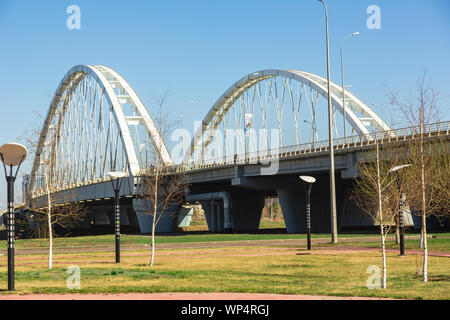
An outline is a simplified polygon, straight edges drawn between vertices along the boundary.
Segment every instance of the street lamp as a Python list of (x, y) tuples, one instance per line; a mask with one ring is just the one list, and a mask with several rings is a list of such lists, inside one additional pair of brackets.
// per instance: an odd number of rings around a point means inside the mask
[[(7, 183), (7, 225), (8, 259), (8, 291), (14, 291), (14, 250), (15, 228), (14, 205), (14, 183), (21, 165), (28, 155), (28, 151), (23, 145), (15, 143), (9, 143), (0, 147), (0, 158), (3, 163), (4, 170)], [(15, 174), (13, 176), (13, 167), (17, 167)], [(7, 166), (9, 166), (9, 175), (8, 173)]]
[(406, 164), (402, 165), (396, 166), (390, 169), (389, 172), (394, 172), (396, 176), (397, 183), (399, 194), (399, 216), (400, 238), (400, 256), (404, 256), (405, 255), (404, 234), (404, 229), (403, 208), (403, 202), (400, 184), (399, 182), (399, 178), (398, 171), (404, 168), (411, 166), (411, 164)]
[(328, 118), (329, 126), (328, 124), (329, 134), (329, 141), (330, 163), (330, 199), (331, 229), (332, 243), (338, 243), (337, 234), (337, 221), (336, 200), (335, 179), (334, 156), (334, 152), (333, 148), (334, 144), (333, 139), (333, 133), (332, 110), (331, 98), (330, 81), (330, 70), (329, 47), (328, 20), (327, 7), (323, 0), (316, 0), (323, 4), (325, 10), (326, 32), (326, 43), (327, 65), (328, 107)]
[(126, 172), (108, 172), (108, 174), (111, 178), (111, 181), (115, 196), (115, 251), (116, 263), (120, 263), (120, 210), (119, 195), (121, 186), (122, 178), (126, 176)]
[(346, 36), (343, 40), (341, 44), (340, 52), (341, 54), (341, 66), (342, 86), (342, 94), (343, 114), (343, 122), (344, 128), (343, 126), (344, 134), (344, 138), (346, 142), (346, 115), (345, 98), (344, 79), (344, 75), (343, 56), (343, 47), (344, 41), (350, 37), (355, 36), (359, 36), (360, 33), (359, 32), (355, 32), (351, 34)]
[(314, 177), (308, 176), (300, 176), (298, 177), (307, 184), (305, 184), (306, 202), (306, 222), (307, 242), (307, 250), (311, 250), (311, 229), (310, 208), (310, 197), (312, 185), (316, 180)]

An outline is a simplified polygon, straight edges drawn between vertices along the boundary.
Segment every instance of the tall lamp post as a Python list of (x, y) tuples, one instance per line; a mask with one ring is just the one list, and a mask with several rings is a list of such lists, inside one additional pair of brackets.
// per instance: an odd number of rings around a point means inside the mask
[(394, 172), (396, 176), (397, 183), (399, 195), (399, 217), (400, 237), (400, 256), (405, 256), (404, 232), (404, 227), (403, 206), (403, 202), (399, 176), (398, 171), (404, 168), (411, 166), (411, 164), (406, 164), (402, 165), (396, 166), (390, 169), (389, 172)]
[(120, 263), (120, 202), (119, 198), (121, 186), (122, 178), (126, 176), (126, 172), (108, 172), (108, 174), (111, 178), (111, 182), (115, 196), (115, 206), (114, 204), (115, 210), (115, 253), (116, 263)]
[(310, 197), (312, 186), (312, 184), (317, 180), (313, 177), (309, 176), (299, 176), (300, 179), (305, 182), (306, 203), (306, 223), (307, 243), (307, 250), (311, 250), (311, 232), (310, 201)]
[[(4, 170), (7, 183), (7, 227), (8, 261), (8, 291), (14, 291), (14, 251), (15, 229), (14, 204), (14, 183), (21, 165), (28, 155), (28, 151), (23, 145), (15, 143), (9, 143), (0, 147), (0, 158), (3, 163)], [(14, 175), (13, 172), (13, 167), (17, 166), (17, 168)], [(9, 174), (7, 169), (9, 165)]]
[(327, 65), (328, 107), (328, 118), (329, 140), (330, 164), (330, 205), (331, 227), (331, 231), (332, 243), (338, 243), (337, 234), (337, 218), (336, 201), (335, 178), (334, 153), (333, 146), (334, 146), (333, 137), (332, 105), (331, 103), (330, 80), (330, 70), (329, 47), (328, 20), (327, 7), (323, 0), (316, 0), (323, 4), (325, 10), (326, 32), (326, 43)]
[(341, 67), (342, 87), (342, 95), (343, 115), (343, 122), (344, 138), (346, 142), (346, 113), (345, 98), (344, 77), (344, 73), (343, 54), (343, 47), (344, 41), (351, 37), (359, 36), (360, 32), (355, 32), (351, 34), (346, 36), (343, 40), (341, 44), (340, 52), (341, 58)]

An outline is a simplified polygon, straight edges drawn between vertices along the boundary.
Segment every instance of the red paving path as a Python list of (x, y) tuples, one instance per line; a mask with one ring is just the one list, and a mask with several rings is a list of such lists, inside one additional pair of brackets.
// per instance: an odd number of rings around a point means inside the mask
[(346, 297), (324, 296), (302, 295), (265, 294), (261, 293), (216, 293), (137, 293), (115, 294), (38, 294), (16, 295), (0, 296), (0, 300), (390, 300), (392, 299), (360, 297)]

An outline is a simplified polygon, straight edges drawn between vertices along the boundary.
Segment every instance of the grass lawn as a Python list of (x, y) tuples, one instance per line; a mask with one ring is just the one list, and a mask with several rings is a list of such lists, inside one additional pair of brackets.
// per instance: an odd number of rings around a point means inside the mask
[[(258, 234), (241, 233), (229, 234), (193, 234), (161, 235), (157, 235), (155, 239), (157, 244), (204, 242), (235, 241), (267, 240), (282, 239), (306, 239), (306, 234), (280, 234), (276, 233)], [(103, 245), (114, 245), (114, 235), (102, 235), (90, 236), (74, 237), (54, 238), (54, 247), (60, 247), (96, 246)], [(48, 246), (48, 239), (17, 239), (15, 242), (15, 248), (44, 248)], [(144, 244), (151, 244), (151, 235), (121, 235), (121, 244), (125, 245)], [(376, 234), (341, 234), (340, 236), (345, 238), (354, 237), (376, 237)], [(330, 234), (313, 234), (312, 238), (329, 238)], [(7, 244), (6, 239), (0, 242), (0, 249), (7, 249)]]
[[(447, 234), (437, 234), (433, 235), (437, 238), (427, 238), (428, 250), (429, 251), (446, 252), (450, 252), (450, 234), (446, 233)], [(345, 245), (357, 246), (358, 247), (377, 248), (381, 248), (380, 241), (368, 241), (364, 242), (350, 241), (345, 243)], [(419, 247), (419, 239), (405, 239), (405, 250), (424, 250)], [(386, 243), (386, 249), (398, 249), (400, 245), (395, 243), (395, 240), (387, 240)], [(319, 246), (329, 246), (332, 244), (316, 244)]]
[[(149, 250), (123, 251), (120, 265), (114, 263), (114, 252), (69, 253), (56, 254), (54, 260), (54, 269), (49, 271), (46, 267), (46, 255), (24, 255), (16, 256), (16, 293), (75, 293), (178, 292), (239, 292), (357, 296), (365, 296), (419, 299), (450, 299), (450, 269), (449, 258), (429, 257), (429, 283), (423, 283), (420, 279), (420, 256), (407, 256), (402, 258), (395, 254), (388, 254), (388, 281), (386, 290), (367, 289), (366, 282), (369, 275), (365, 272), (370, 265), (380, 265), (381, 259), (379, 253), (332, 254), (306, 255), (304, 251), (293, 248), (253, 247), (175, 250), (158, 250), (153, 268), (148, 266)], [(78, 265), (81, 271), (81, 290), (70, 290), (65, 286), (69, 275), (65, 272), (70, 265)], [(6, 294), (7, 274), (6, 257), (2, 255), (0, 266), (0, 294)]]

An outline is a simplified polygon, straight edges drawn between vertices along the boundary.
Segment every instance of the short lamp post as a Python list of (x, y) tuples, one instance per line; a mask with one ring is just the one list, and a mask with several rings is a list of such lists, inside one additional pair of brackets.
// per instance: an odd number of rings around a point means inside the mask
[[(3, 163), (4, 170), (7, 183), (7, 229), (8, 261), (8, 291), (15, 291), (14, 280), (14, 251), (15, 229), (14, 204), (14, 183), (21, 165), (28, 155), (28, 151), (23, 145), (14, 143), (9, 143), (0, 147), (0, 158)], [(13, 167), (17, 166), (17, 168), (14, 175), (13, 172)], [(9, 174), (7, 169), (9, 165)]]
[(397, 183), (399, 195), (399, 213), (400, 243), (400, 256), (405, 256), (404, 232), (404, 227), (403, 206), (403, 199), (400, 185), (400, 181), (398, 173), (398, 171), (404, 168), (411, 166), (411, 164), (404, 164), (406, 165), (402, 165), (396, 166), (390, 169), (389, 172), (394, 172), (396, 176)]
[(312, 186), (312, 184), (317, 180), (313, 177), (309, 176), (299, 176), (300, 179), (304, 182), (305, 182), (306, 204), (306, 223), (307, 243), (307, 250), (311, 250), (311, 227), (310, 206), (310, 197)]
[(120, 263), (120, 202), (119, 198), (121, 186), (122, 178), (126, 176), (126, 173), (122, 172), (108, 172), (109, 177), (110, 176), (113, 189), (115, 196), (115, 201), (114, 205), (115, 211), (115, 253), (116, 263)]

